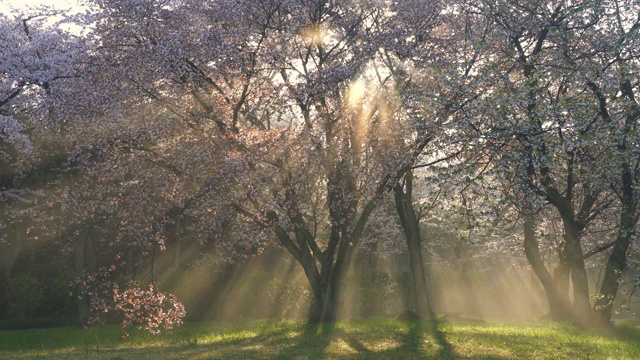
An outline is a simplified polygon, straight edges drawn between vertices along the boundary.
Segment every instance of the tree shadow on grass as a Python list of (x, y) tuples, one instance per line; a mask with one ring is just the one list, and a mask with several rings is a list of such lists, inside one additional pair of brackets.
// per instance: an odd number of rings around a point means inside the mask
[(302, 333), (295, 338), (295, 344), (291, 346), (283, 348), (279, 352), (274, 358), (279, 359), (299, 358), (301, 357), (315, 359), (323, 358), (323, 354), (331, 342), (336, 329), (334, 323), (325, 323), (323, 324), (308, 324), (304, 325)]
[(441, 329), (439, 321), (435, 320), (427, 322), (430, 332), (440, 347), (437, 358), (442, 359), (450, 359), (454, 358), (454, 354), (452, 345), (448, 341), (445, 334)]
[[(325, 357), (327, 349), (334, 340), (342, 340), (357, 354), (352, 354), (359, 358), (380, 358), (451, 359), (455, 358), (453, 347), (448, 341), (446, 335), (441, 329), (438, 322), (432, 321), (417, 321), (408, 323), (408, 333), (394, 338), (400, 341), (400, 345), (395, 347), (377, 351), (371, 349), (364, 344), (357, 333), (351, 334), (333, 324), (311, 324), (305, 325), (303, 332), (297, 337), (294, 345), (281, 350), (275, 358), (282, 359), (297, 358), (301, 357), (313, 359)], [(438, 348), (437, 352), (426, 352), (424, 348), (427, 336), (433, 338)], [(394, 340), (390, 338), (386, 340)]]
[(372, 356), (373, 355), (373, 351), (372, 351), (365, 346), (354, 336), (350, 335), (345, 332), (343, 333), (345, 334), (340, 334), (339, 337), (343, 339), (345, 342), (347, 344), (353, 349), (358, 352), (359, 355), (363, 355), (368, 358)]
[(416, 321), (408, 323), (408, 330), (404, 335), (400, 336), (401, 345), (395, 348), (387, 350), (381, 353), (375, 353), (378, 358), (414, 359), (472, 359), (476, 360), (501, 359), (507, 359), (506, 357), (494, 354), (456, 354), (454, 347), (447, 334), (442, 328), (443, 322), (434, 320), (432, 321)]
[(412, 321), (408, 323), (408, 331), (403, 340), (403, 343), (400, 350), (404, 352), (413, 353), (417, 355), (423, 355), (426, 357), (430, 357), (434, 355), (424, 354), (423, 346), (426, 340), (425, 335), (431, 335), (439, 348), (434, 358), (439, 359), (453, 359), (454, 357), (453, 347), (448, 341), (445, 333), (441, 330), (439, 322), (435, 321)]
[(193, 337), (183, 338), (181, 341), (148, 345), (142, 342), (139, 347), (134, 343), (132, 347), (126, 348), (117, 348), (91, 349), (86, 358), (116, 358), (120, 357), (124, 359), (145, 358), (161, 358), (172, 359), (195, 358), (220, 359), (264, 359), (273, 357), (273, 353), (269, 353), (271, 349), (286, 347), (292, 342), (290, 335), (292, 329), (285, 327), (277, 328), (266, 326), (254, 333), (246, 336), (232, 331), (212, 341), (206, 339), (207, 335), (203, 336), (205, 340), (201, 342), (195, 333)]

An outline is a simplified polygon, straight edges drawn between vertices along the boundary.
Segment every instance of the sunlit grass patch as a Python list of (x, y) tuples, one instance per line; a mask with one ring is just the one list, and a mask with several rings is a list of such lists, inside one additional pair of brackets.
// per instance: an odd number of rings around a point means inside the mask
[(325, 358), (348, 359), (356, 358), (377, 359), (455, 359), (459, 358), (482, 359), (565, 359), (569, 358), (612, 359), (637, 359), (640, 353), (640, 325), (636, 322), (623, 322), (615, 329), (581, 329), (570, 324), (546, 322), (533, 322), (522, 324), (504, 324), (496, 323), (467, 325), (463, 324), (422, 322), (406, 323), (390, 319), (375, 319), (344, 321), (331, 325), (315, 326), (293, 321), (257, 321), (233, 323), (191, 323), (167, 333), (156, 336), (134, 330), (127, 341), (122, 341), (118, 326), (98, 326), (87, 330), (70, 328), (0, 332), (0, 359), (250, 359), (318, 359)]
[(566, 323), (541, 322), (525, 325), (494, 324), (486, 326), (445, 326), (444, 330), (447, 334), (449, 341), (456, 347), (456, 352), (463, 356), (500, 356), (508, 358), (556, 358), (560, 359), (573, 358), (604, 358), (616, 359), (623, 358), (632, 359), (640, 356), (640, 333), (622, 329), (582, 329)]

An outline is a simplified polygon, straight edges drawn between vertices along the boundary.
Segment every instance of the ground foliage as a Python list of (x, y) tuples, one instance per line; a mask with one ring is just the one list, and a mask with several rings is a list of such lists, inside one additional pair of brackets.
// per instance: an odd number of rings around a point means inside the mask
[[(180, 301), (157, 287), (159, 254), (170, 250), (178, 271), (206, 262), (240, 263), (272, 246), (284, 247), (305, 271), (312, 299), (311, 321), (333, 321), (337, 315), (341, 285), (361, 246), (397, 253), (397, 222), (381, 210), (387, 193), (402, 179), (407, 187), (413, 170), (421, 169), (420, 210), (430, 209), (428, 222), (469, 242), (477, 253), (506, 248), (502, 234), (525, 225), (526, 252), (553, 305), (556, 296), (562, 313), (568, 308), (570, 283), (574, 291), (575, 312), (582, 317), (592, 310), (585, 258), (598, 249), (611, 251), (595, 309), (603, 312), (604, 324), (609, 320), (628, 252), (637, 251), (636, 227), (640, 216), (640, 151), (637, 127), (640, 110), (636, 101), (640, 23), (637, 2), (608, 0), (579, 3), (537, 1), (525, 6), (518, 1), (370, 1), (274, 0), (263, 1), (99, 0), (85, 2), (92, 9), (81, 15), (41, 8), (0, 17), (0, 92), (0, 291), (24, 274), (35, 275), (49, 304), (64, 300), (57, 284), (44, 278), (75, 272), (73, 295), (81, 320), (94, 321), (87, 308), (99, 315), (118, 310), (127, 317), (123, 325), (174, 326), (184, 315)], [(8, 305), (20, 300), (1, 297), (0, 318)], [(23, 318), (38, 312), (34, 311), (11, 310)], [(75, 32), (64, 30), (69, 23), (85, 30)], [(181, 250), (186, 243), (194, 245), (189, 254)]]
[(626, 322), (613, 329), (581, 329), (569, 324), (544, 322), (513, 324), (470, 324), (463, 320), (452, 319), (435, 324), (430, 322), (414, 322), (404, 323), (393, 320), (378, 318), (365, 321), (355, 320), (322, 326), (310, 325), (289, 321), (269, 321), (238, 323), (189, 323), (170, 334), (154, 336), (136, 330), (127, 341), (122, 341), (113, 326), (99, 326), (86, 331), (74, 328), (1, 332), (0, 357), (16, 359), (126, 359), (149, 358), (178, 359), (192, 358), (257, 359), (319, 359), (323, 358), (346, 359), (358, 358), (377, 359), (401, 358), (406, 359), (531, 359), (583, 358), (598, 359), (634, 359), (640, 351), (640, 328), (637, 322)]

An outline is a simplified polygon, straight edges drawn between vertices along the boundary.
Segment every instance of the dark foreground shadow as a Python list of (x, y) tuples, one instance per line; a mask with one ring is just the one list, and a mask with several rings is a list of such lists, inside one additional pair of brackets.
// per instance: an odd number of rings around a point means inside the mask
[(439, 321), (434, 320), (429, 322), (430, 326), (430, 331), (433, 336), (440, 347), (438, 358), (445, 359), (452, 359), (454, 356), (453, 347), (448, 341), (444, 332), (441, 330)]
[[(373, 319), (362, 321), (355, 320), (344, 324), (303, 325), (290, 323), (269, 322), (258, 326), (241, 326), (217, 327), (214, 332), (206, 328), (182, 329), (172, 336), (167, 335), (159, 338), (143, 335), (125, 342), (113, 339), (98, 339), (98, 334), (103, 337), (103, 332), (89, 332), (85, 338), (71, 343), (57, 337), (65, 334), (52, 331), (43, 334), (39, 332), (21, 332), (17, 334), (0, 333), (0, 358), (23, 359), (54, 359), (87, 358), (122, 359), (149, 358), (184, 359), (192, 358), (213, 359), (377, 359), (507, 359), (519, 354), (525, 356), (535, 349), (562, 344), (564, 354), (577, 358), (596, 357), (602, 353), (597, 349), (598, 343), (591, 344), (579, 339), (580, 333), (576, 330), (575, 337), (569, 336), (570, 341), (559, 342), (554, 335), (531, 336), (525, 332), (513, 332), (497, 333), (474, 328), (468, 329), (455, 327), (436, 321), (417, 321), (406, 323)], [(639, 350), (640, 326), (630, 325), (623, 328), (607, 330), (606, 337), (617, 337), (624, 354)], [(560, 330), (560, 335), (573, 334), (570, 328)], [(67, 332), (77, 337), (84, 333)], [(3, 343), (15, 343), (14, 346), (2, 346)]]
[(295, 344), (291, 346), (282, 349), (275, 358), (280, 359), (311, 358), (322, 358), (325, 351), (331, 342), (336, 329), (334, 323), (326, 323), (324, 324), (305, 324), (302, 333), (294, 339)]
[[(446, 359), (454, 359), (454, 353), (452, 345), (448, 342), (446, 334), (441, 330), (439, 321), (412, 321), (408, 323), (409, 329), (407, 333), (404, 337), (403, 345), (401, 350), (406, 353), (415, 354), (416, 356), (421, 355), (425, 358)], [(431, 352), (427, 354), (423, 348), (428, 335), (435, 340), (438, 349), (435, 355)]]
[[(387, 338), (378, 336), (371, 337), (356, 331), (351, 333), (333, 324), (313, 324), (305, 325), (302, 333), (296, 337), (293, 345), (284, 348), (277, 354), (276, 359), (295, 359), (299, 358), (320, 359), (330, 355), (325, 352), (332, 342), (343, 341), (356, 353), (344, 357), (349, 358), (353, 357), (367, 359), (455, 359), (453, 347), (447, 340), (446, 335), (440, 328), (438, 322), (424, 321), (408, 322), (408, 329), (407, 333), (387, 331)], [(362, 340), (392, 341), (400, 344), (397, 346), (388, 347), (377, 351), (371, 344), (367, 344)], [(433, 347), (425, 352), (425, 347)], [(436, 349), (432, 349), (435, 344)]]

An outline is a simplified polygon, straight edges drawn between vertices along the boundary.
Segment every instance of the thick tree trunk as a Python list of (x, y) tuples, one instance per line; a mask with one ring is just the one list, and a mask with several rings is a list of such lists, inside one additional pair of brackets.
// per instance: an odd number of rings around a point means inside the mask
[(408, 249), (410, 267), (412, 275), (416, 312), (424, 318), (433, 318), (434, 314), (430, 301), (429, 292), (426, 279), (426, 273), (422, 253), (421, 239), (419, 221), (412, 202), (412, 182), (413, 172), (407, 172), (404, 177), (404, 188), (401, 184), (397, 184), (394, 188), (395, 201), (396, 207), (404, 233)]
[(584, 325), (589, 324), (592, 320), (592, 312), (589, 300), (589, 295), (588, 280), (585, 268), (584, 258), (580, 242), (580, 234), (573, 222), (563, 220), (565, 235), (565, 239), (567, 247), (567, 262), (569, 266), (573, 288), (575, 319), (578, 323)]
[(426, 274), (419, 242), (416, 244), (415, 238), (408, 242), (409, 249), (409, 258), (411, 270), (413, 278), (414, 296), (416, 308), (416, 312), (425, 319), (430, 319), (434, 317), (434, 313), (431, 304), (429, 296), (429, 292), (426, 279)]
[(312, 284), (312, 289), (314, 294), (313, 303), (311, 304), (311, 308), (310, 313), (308, 318), (308, 322), (314, 324), (321, 323), (322, 319), (324, 299), (325, 298), (321, 288), (318, 283), (315, 287)]
[(558, 301), (566, 305), (565, 317), (560, 318), (566, 318), (566, 316), (572, 316), (573, 312), (569, 295), (570, 283), (570, 273), (569, 266), (566, 262), (566, 258), (561, 258), (559, 263), (553, 270), (553, 281), (554, 287)]
[(549, 306), (549, 313), (547, 317), (556, 320), (566, 319), (571, 317), (571, 308), (567, 297), (561, 295), (563, 290), (566, 295), (569, 287), (559, 288), (556, 282), (557, 278), (552, 277), (543, 262), (539, 250), (539, 245), (535, 235), (535, 223), (532, 215), (525, 215), (524, 226), (524, 245), (526, 257), (534, 272), (543, 285)]
[(325, 287), (318, 295), (314, 297), (314, 302), (312, 306), (312, 310), (309, 316), (308, 322), (311, 324), (320, 324), (333, 322), (337, 320), (336, 294), (328, 287)]
[(627, 167), (624, 167), (623, 172), (622, 205), (619, 230), (611, 253), (608, 259), (602, 284), (599, 293), (602, 296), (596, 301), (595, 308), (597, 319), (601, 324), (609, 324), (612, 315), (613, 307), (617, 292), (620, 284), (619, 280), (626, 265), (627, 256), (627, 252), (634, 234), (635, 222), (634, 220), (636, 208), (633, 198), (632, 177)]
[[(341, 285), (356, 253), (367, 221), (387, 188), (387, 179), (376, 188), (376, 196), (362, 204), (356, 195), (358, 187), (354, 171), (357, 167), (347, 161), (354, 154), (345, 154), (344, 159), (336, 163), (328, 162), (326, 167), (327, 173), (327, 194), (326, 201), (329, 214), (330, 230), (328, 241), (320, 249), (316, 232), (311, 230), (301, 212), (296, 206), (295, 186), (288, 185), (284, 194), (287, 205), (286, 216), (294, 228), (287, 230), (278, 224), (279, 216), (275, 211), (266, 212), (266, 219), (275, 226), (274, 230), (280, 242), (301, 265), (314, 293), (314, 299), (309, 316), (309, 322), (314, 323), (332, 322), (337, 319)], [(326, 138), (333, 137), (329, 131)], [(344, 148), (339, 151), (348, 151), (350, 148)], [(350, 143), (347, 139), (344, 144)]]
[[(626, 264), (626, 255), (630, 242), (630, 235), (623, 234), (619, 234), (617, 238), (611, 253), (608, 259), (602, 284), (599, 293), (602, 296), (596, 301), (595, 308), (598, 321), (606, 325), (611, 319), (614, 306), (613, 306), (620, 282), (619, 281)], [(620, 232), (624, 231), (620, 228)]]
[(567, 251), (566, 242), (563, 242), (562, 246), (558, 252), (558, 263), (553, 270), (553, 280), (555, 285), (556, 293), (559, 299), (569, 306), (571, 303), (569, 296), (570, 282), (570, 270), (569, 265), (567, 261)]
[(330, 280), (330, 276), (324, 279), (320, 278), (319, 281), (312, 285), (312, 289), (314, 294), (314, 299), (309, 317), (309, 323), (319, 324), (333, 322), (337, 320), (337, 303), (339, 295), (339, 283), (335, 280)]
[[(333, 213), (333, 219), (346, 219), (342, 221), (335, 221), (331, 228), (329, 244), (326, 250), (320, 254), (314, 254), (317, 250), (311, 250), (307, 245), (316, 242), (312, 234), (304, 228), (300, 227), (294, 231), (297, 247), (284, 229), (277, 227), (276, 232), (281, 242), (293, 255), (302, 266), (314, 294), (314, 299), (309, 316), (309, 323), (324, 323), (336, 321), (338, 313), (338, 302), (340, 298), (341, 286), (347, 272), (350, 267), (364, 229), (364, 225), (377, 203), (369, 201), (362, 211), (357, 221), (349, 220), (354, 218), (351, 212)], [(299, 225), (303, 225), (302, 221), (294, 216), (295, 222)]]

